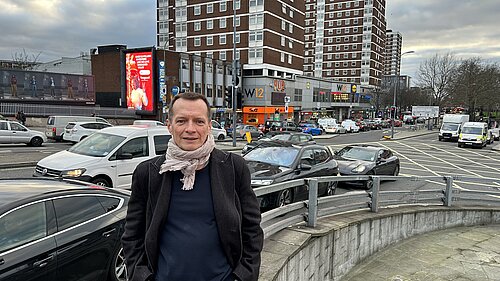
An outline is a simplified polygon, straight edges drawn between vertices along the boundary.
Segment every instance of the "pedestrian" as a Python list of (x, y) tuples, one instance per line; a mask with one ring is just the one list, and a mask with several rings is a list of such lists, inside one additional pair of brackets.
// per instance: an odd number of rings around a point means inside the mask
[(13, 97), (17, 97), (17, 79), (15, 75), (12, 75), (11, 78), (11, 96)]
[(32, 76), (31, 82), (32, 96), (33, 98), (37, 97), (37, 84), (36, 77), (34, 76)]
[(172, 135), (165, 155), (156, 157), (139, 164), (133, 174), (130, 197), (122, 243), (130, 281), (143, 281), (147, 280), (164, 281), (234, 281), (254, 281), (258, 279), (263, 241), (263, 232), (260, 226), (261, 215), (258, 202), (250, 184), (250, 172), (243, 158), (237, 154), (229, 153), (217, 149), (211, 132), (210, 107), (206, 97), (195, 93), (187, 92), (176, 95), (172, 100), (169, 108), (167, 126)]

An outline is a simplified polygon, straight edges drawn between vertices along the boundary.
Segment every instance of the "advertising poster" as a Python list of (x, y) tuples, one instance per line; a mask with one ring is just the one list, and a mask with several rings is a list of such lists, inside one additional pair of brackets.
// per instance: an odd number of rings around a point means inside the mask
[(153, 111), (153, 58), (151, 50), (144, 52), (134, 52), (126, 53), (125, 63), (126, 79), (126, 94), (127, 108), (142, 111)]
[(30, 71), (14, 69), (0, 69), (0, 99), (7, 100), (28, 100), (39, 101), (43, 100), (48, 102), (52, 101), (75, 102), (90, 104), (95, 104), (95, 98), (94, 77), (90, 75), (65, 74), (35, 71)]

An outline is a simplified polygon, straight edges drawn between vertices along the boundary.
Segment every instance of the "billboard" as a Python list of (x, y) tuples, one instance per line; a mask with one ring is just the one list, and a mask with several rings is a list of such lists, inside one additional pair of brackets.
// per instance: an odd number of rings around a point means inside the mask
[(130, 50), (125, 55), (126, 91), (126, 100), (127, 108), (145, 112), (152, 113), (154, 109), (153, 91), (154, 91), (153, 83), (154, 79), (153, 66), (153, 51), (138, 51)]
[(15, 69), (0, 69), (0, 99), (5, 100), (10, 100), (14, 101), (19, 100), (45, 101), (82, 102), (89, 104), (95, 104), (95, 90), (94, 77), (90, 75), (86, 75), (66, 74), (36, 71), (31, 71)]

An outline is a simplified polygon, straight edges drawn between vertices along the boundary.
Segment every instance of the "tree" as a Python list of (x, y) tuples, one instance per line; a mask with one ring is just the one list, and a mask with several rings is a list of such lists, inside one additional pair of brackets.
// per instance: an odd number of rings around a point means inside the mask
[(432, 89), (432, 99), (431, 103), (435, 105), (439, 105), (450, 95), (449, 88), (452, 79), (456, 64), (456, 58), (450, 53), (442, 55), (437, 54), (431, 58), (425, 61), (421, 64), (417, 73), (417, 84), (422, 88)]
[(40, 54), (41, 56), (41, 52), (40, 52), (36, 55), (33, 54), (29, 55), (27, 54), (25, 49), (23, 47), (23, 49), (22, 53), (17, 53), (17, 52), (13, 54), (12, 59), (15, 63), (20, 69), (29, 70), (33, 70), (35, 66), (39, 63), (38, 61)]

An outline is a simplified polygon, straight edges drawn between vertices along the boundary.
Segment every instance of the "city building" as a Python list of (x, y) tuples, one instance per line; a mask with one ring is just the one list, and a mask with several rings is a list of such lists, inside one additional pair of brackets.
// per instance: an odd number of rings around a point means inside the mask
[(386, 36), (386, 40), (384, 60), (384, 76), (393, 76), (400, 75), (401, 58), (402, 40), (402, 36), (400, 32), (389, 30), (387, 30)]
[(80, 56), (76, 57), (63, 57), (60, 59), (44, 63), (40, 63), (33, 67), (33, 70), (48, 72), (65, 73), (70, 74), (91, 75), (91, 59), (89, 53), (81, 52)]

